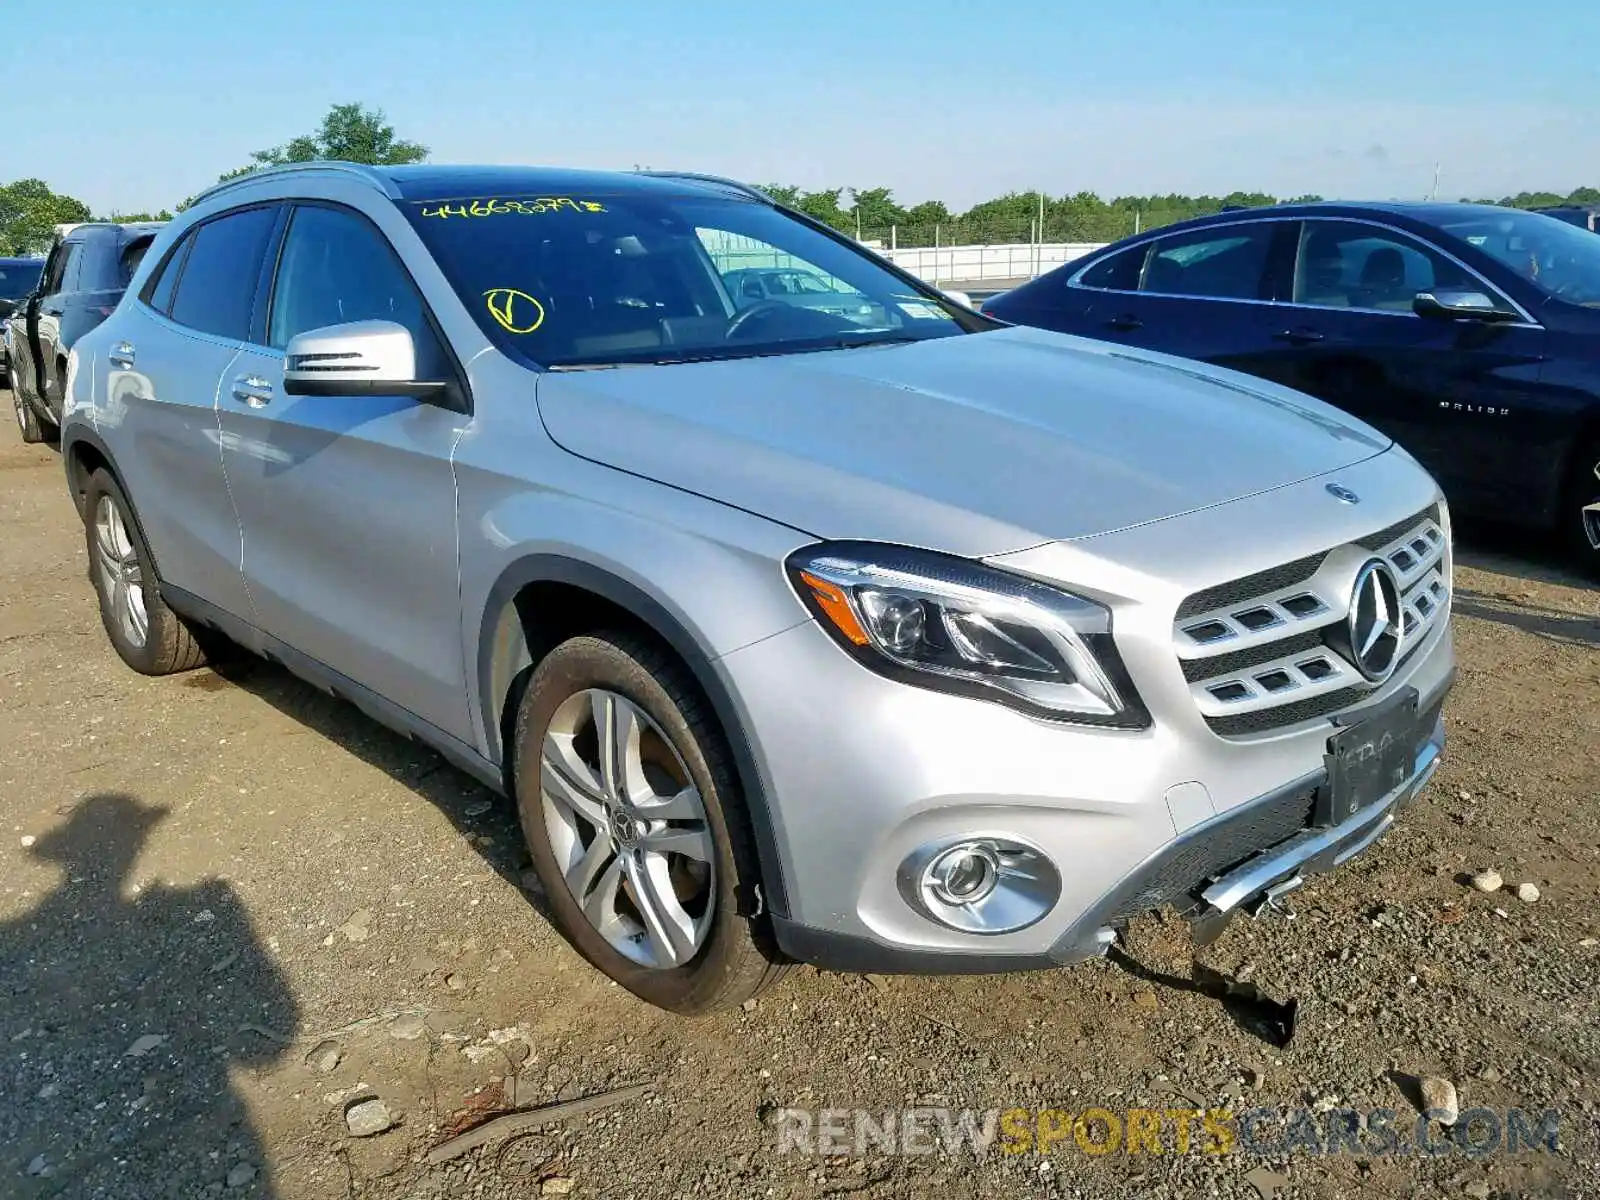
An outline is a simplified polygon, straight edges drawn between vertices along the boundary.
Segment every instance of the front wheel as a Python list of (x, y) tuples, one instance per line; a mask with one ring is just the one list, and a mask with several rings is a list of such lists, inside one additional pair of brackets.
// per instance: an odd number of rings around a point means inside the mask
[(1561, 519), (1564, 525), (1568, 544), (1578, 562), (1592, 574), (1600, 578), (1600, 439), (1588, 444), (1580, 450), (1571, 481), (1563, 501)]
[(515, 745), (515, 790), (521, 822), (534, 864), (559, 930), (594, 966), (645, 1001), (679, 1013), (698, 1014), (737, 1005), (780, 978), (784, 967), (763, 919), (741, 913), (738, 897), (753, 894), (759, 877), (749, 826), (719, 728), (682, 666), (663, 649), (628, 632), (573, 637), (550, 652), (533, 673), (519, 709)]

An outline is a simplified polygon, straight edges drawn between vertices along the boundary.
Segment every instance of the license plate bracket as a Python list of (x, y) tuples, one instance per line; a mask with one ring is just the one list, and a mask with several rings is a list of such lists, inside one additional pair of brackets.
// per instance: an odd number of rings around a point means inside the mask
[(1408, 686), (1377, 711), (1349, 715), (1355, 720), (1329, 738), (1326, 757), (1327, 781), (1318, 793), (1314, 823), (1319, 826), (1335, 825), (1394, 791), (1413, 773), (1416, 753), (1421, 739), (1418, 717), (1419, 694), (1415, 688)]

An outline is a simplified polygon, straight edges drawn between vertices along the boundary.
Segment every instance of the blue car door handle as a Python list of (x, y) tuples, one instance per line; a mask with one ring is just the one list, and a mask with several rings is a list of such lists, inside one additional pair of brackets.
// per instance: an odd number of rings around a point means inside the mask
[(1272, 335), (1275, 340), (1301, 345), (1313, 344), (1324, 340), (1324, 334), (1304, 326), (1280, 331)]
[(1143, 321), (1133, 313), (1122, 313), (1109, 318), (1104, 324), (1109, 328), (1120, 331), (1133, 331), (1142, 328)]

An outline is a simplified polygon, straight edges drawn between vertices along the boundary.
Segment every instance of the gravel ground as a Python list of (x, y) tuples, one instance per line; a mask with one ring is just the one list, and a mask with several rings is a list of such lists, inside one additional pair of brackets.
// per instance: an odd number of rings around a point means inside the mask
[[(1203, 957), (1210, 967), (1298, 1005), (1298, 1029), (1287, 1049), (1267, 1042), (1243, 999), (1224, 1004), (1192, 985), (1186, 927), (1152, 918), (1132, 931), (1129, 962), (1004, 978), (877, 978), (800, 971), (748, 1010), (692, 1023), (651, 1010), (599, 978), (557, 937), (519, 881), (526, 862), (510, 809), (430, 754), (263, 663), (150, 681), (123, 669), (104, 639), (86, 580), (83, 541), (52, 450), (22, 446), (8, 426), (0, 440), (0, 1187), (5, 1196), (476, 1197), (1125, 1196), (1597, 1196), (1600, 1011), (1600, 592), (1507, 540), (1462, 548), (1456, 626), (1462, 673), (1446, 713), (1454, 742), (1429, 793), (1369, 855), (1296, 894), (1297, 918), (1235, 923)], [(1070, 1135), (1049, 1153), (779, 1154), (782, 1109), (970, 1108), (1311, 1110), (1289, 1147), (1282, 1118), (1259, 1128), (1279, 1146), (1177, 1154), (1172, 1124), (1161, 1154), (1085, 1153)], [(1558, 1149), (1469, 1156), (1457, 1148), (1437, 1154), (1315, 1153), (1308, 1143), (1342, 1110), (1394, 1109), (1409, 1141), (1420, 1077), (1451, 1080), (1462, 1108), (1560, 1110)], [(499, 1109), (568, 1100), (636, 1082), (651, 1090), (612, 1109), (430, 1167), (429, 1149)], [(1492, 895), (1470, 887), (1470, 875), (1493, 867), (1505, 881)], [(358, 1139), (350, 1122), (389, 1128)]]

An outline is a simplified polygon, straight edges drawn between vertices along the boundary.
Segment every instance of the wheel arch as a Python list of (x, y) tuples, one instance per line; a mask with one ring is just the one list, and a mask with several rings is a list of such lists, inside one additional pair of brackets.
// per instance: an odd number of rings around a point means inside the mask
[[(90, 479), (96, 470), (104, 469), (115, 478), (126, 494), (126, 486), (110, 451), (95, 432), (75, 423), (62, 429), (61, 453), (70, 493), (80, 516), (84, 516), (84, 504)], [(130, 496), (128, 500), (131, 508), (133, 502)]]
[(776, 830), (761, 770), (732, 694), (701, 642), (680, 617), (638, 585), (592, 563), (558, 554), (540, 554), (525, 556), (506, 567), (489, 593), (477, 639), (477, 701), (490, 759), (500, 762), (507, 794), (515, 796), (510, 740), (522, 691), (536, 664), (559, 642), (579, 633), (621, 625), (644, 633), (669, 648), (686, 669), (712, 709), (730, 751), (754, 834), (763, 885), (759, 903), (748, 916), (764, 909), (782, 917), (788, 910)]

